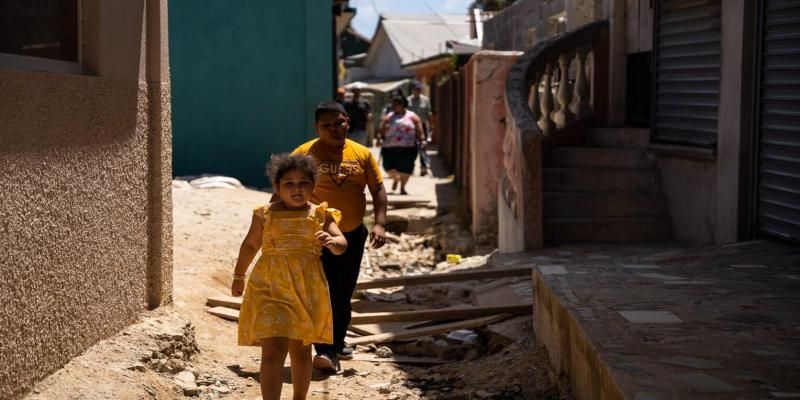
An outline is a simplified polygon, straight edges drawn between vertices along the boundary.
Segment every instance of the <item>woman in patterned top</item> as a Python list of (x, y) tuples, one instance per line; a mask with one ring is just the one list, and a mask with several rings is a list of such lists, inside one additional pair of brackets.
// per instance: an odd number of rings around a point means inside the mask
[(384, 116), (380, 126), (377, 145), (382, 147), (383, 167), (393, 180), (392, 191), (396, 191), (399, 183), (400, 189), (400, 194), (407, 194), (405, 187), (413, 171), (418, 151), (417, 143), (424, 148), (426, 142), (420, 118), (413, 112), (407, 109), (408, 103), (406, 98), (402, 96), (394, 96), (391, 103), (393, 111)]

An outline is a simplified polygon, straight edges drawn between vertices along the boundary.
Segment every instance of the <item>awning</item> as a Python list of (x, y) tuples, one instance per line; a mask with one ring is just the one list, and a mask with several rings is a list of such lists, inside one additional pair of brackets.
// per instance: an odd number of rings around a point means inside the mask
[(399, 88), (406, 83), (407, 83), (408, 79), (402, 79), (398, 80), (378, 81), (358, 81), (347, 84), (344, 87), (349, 90), (355, 89), (379, 91), (385, 93), (389, 93)]

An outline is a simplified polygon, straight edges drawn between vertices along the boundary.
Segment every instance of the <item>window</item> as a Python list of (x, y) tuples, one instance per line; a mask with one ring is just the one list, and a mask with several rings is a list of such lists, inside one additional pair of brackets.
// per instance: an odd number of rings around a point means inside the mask
[(566, 12), (562, 12), (548, 18), (547, 23), (548, 32), (548, 36), (552, 36), (560, 34), (566, 33), (567, 28), (566, 23)]
[(80, 0), (0, 0), (0, 68), (10, 68), (53, 72), (80, 73)]
[(529, 28), (526, 32), (525, 43), (525, 47), (531, 47), (536, 44), (536, 28)]

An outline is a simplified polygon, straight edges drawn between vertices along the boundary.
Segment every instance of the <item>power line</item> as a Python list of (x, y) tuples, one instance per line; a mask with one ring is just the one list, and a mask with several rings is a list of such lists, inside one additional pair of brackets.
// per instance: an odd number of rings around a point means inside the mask
[(455, 39), (461, 39), (460, 35), (453, 31), (449, 25), (439, 13), (431, 7), (427, 0), (421, 0), (422, 2), (426, 7), (430, 11), (440, 20), (448, 31), (453, 35)]
[(381, 15), (379, 11), (376, 3), (375, 0), (370, 1), (372, 2), (373, 10), (375, 14), (378, 18), (380, 21)]
[[(398, 40), (397, 36), (390, 34), (389, 30), (383, 28), (384, 32), (390, 40), (392, 44), (397, 45), (411, 55), (412, 59), (420, 59), (424, 58), (424, 54), (418, 54), (404, 45), (401, 40)], [(426, 0), (422, 0), (426, 8), (438, 18), (448, 31), (452, 34), (456, 40), (462, 37), (452, 29), (444, 18), (439, 13), (434, 10)], [(382, 15), (378, 8), (375, 0), (371, 0), (374, 12), (378, 17), (377, 27), (381, 25)], [(425, 47), (425, 43), (412, 35), (411, 39)], [(374, 41), (375, 37), (372, 38)]]

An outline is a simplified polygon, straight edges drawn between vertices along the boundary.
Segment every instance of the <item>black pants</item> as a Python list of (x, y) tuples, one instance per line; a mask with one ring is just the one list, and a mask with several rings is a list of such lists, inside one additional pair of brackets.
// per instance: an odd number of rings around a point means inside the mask
[(327, 248), (323, 248), (321, 260), (328, 283), (333, 317), (333, 345), (323, 344), (314, 344), (317, 354), (324, 353), (333, 355), (344, 347), (344, 340), (351, 318), (351, 298), (356, 286), (368, 231), (364, 225), (360, 225), (359, 227), (349, 232), (345, 232), (344, 235), (348, 243), (348, 249), (341, 255), (337, 256), (332, 254)]

